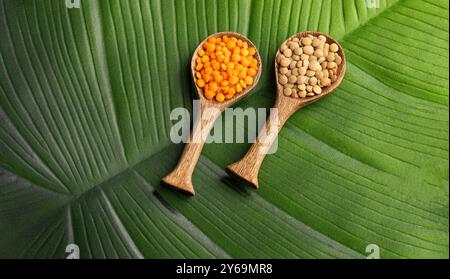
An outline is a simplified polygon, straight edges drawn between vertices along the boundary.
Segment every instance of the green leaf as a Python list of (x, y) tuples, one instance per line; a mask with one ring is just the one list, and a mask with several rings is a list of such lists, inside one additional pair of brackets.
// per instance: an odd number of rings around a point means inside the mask
[[(65, 258), (67, 244), (77, 243), (84, 258), (365, 258), (368, 244), (378, 244), (382, 258), (447, 258), (449, 253), (448, 216), (449, 115), (448, 111), (449, 73), (448, 2), (427, 0), (379, 1), (380, 8), (369, 8), (364, 0), (262, 0), (194, 1), (156, 0), (122, 1), (81, 0), (81, 9), (67, 9), (65, 1), (35, 0), (0, 0), (0, 222), (0, 257)], [(316, 30), (328, 33), (340, 41), (345, 49), (348, 65), (347, 75), (339, 89), (329, 97), (304, 109), (292, 117), (280, 134), (278, 152), (266, 158), (260, 171), (260, 191), (244, 188), (226, 176), (224, 167), (242, 157), (249, 144), (210, 144), (205, 148), (193, 178), (198, 195), (190, 199), (159, 185), (159, 180), (174, 167), (183, 147), (170, 142), (170, 110), (181, 106), (191, 108), (193, 92), (188, 65), (194, 48), (209, 34), (219, 31), (236, 31), (248, 36), (259, 49), (265, 66), (261, 80), (254, 93), (239, 103), (239, 107), (270, 108), (274, 100), (273, 58), (277, 47), (289, 35), (306, 30)]]

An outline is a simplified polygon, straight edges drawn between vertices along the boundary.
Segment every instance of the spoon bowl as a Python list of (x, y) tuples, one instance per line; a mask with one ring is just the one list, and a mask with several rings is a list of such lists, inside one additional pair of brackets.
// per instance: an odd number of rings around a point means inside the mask
[[(225, 109), (232, 106), (244, 97), (249, 95), (252, 90), (257, 84), (260, 78), (262, 69), (262, 62), (257, 48), (247, 37), (235, 32), (220, 32), (211, 35), (199, 44), (193, 55), (191, 63), (191, 72), (198, 99), (200, 103), (200, 116), (194, 120), (194, 126), (190, 136), (189, 141), (186, 145), (175, 169), (168, 175), (162, 179), (162, 184), (169, 186), (190, 195), (195, 195), (195, 191), (192, 182), (192, 175), (199, 158), (207, 136), (214, 125), (216, 120)], [(258, 69), (252, 85), (248, 86), (243, 92), (236, 94), (233, 98), (220, 103), (215, 100), (208, 100), (204, 95), (203, 89), (198, 86), (196, 82), (196, 61), (199, 57), (198, 52), (205, 44), (209, 38), (219, 38), (224, 36), (233, 37), (242, 40), (257, 51), (254, 56), (258, 63)]]
[(274, 107), (278, 110), (278, 114), (270, 116), (261, 131), (256, 141), (251, 147), (245, 156), (239, 161), (228, 166), (226, 170), (233, 177), (248, 184), (257, 189), (259, 188), (258, 177), (259, 170), (266, 155), (269, 151), (279, 132), (286, 122), (295, 112), (308, 105), (315, 102), (332, 93), (340, 84), (345, 76), (346, 68), (346, 61), (344, 52), (340, 44), (334, 39), (328, 35), (320, 32), (305, 31), (294, 35), (287, 39), (283, 44), (288, 42), (296, 37), (300, 39), (310, 35), (317, 37), (321, 35), (325, 36), (328, 44), (336, 43), (339, 47), (338, 53), (342, 60), (341, 64), (337, 67), (336, 80), (328, 86), (322, 88), (322, 93), (311, 97), (297, 98), (283, 95), (283, 86), (279, 83), (278, 76), (279, 66), (276, 59), (281, 55), (280, 48), (277, 52), (275, 62), (276, 84), (276, 99)]
[[(262, 69), (261, 57), (260, 56), (258, 50), (254, 44), (247, 38), (241, 34), (236, 32), (219, 32), (213, 34), (208, 37), (202, 42), (200, 43), (194, 52), (191, 62), (191, 73), (194, 84), (196, 91), (197, 96), (201, 102), (215, 103), (216, 107), (224, 109), (230, 107), (237, 102), (249, 94), (259, 81), (261, 75)], [(241, 93), (235, 95), (232, 99), (219, 103), (214, 100), (210, 100), (206, 99), (203, 93), (203, 89), (199, 87), (196, 82), (195, 72), (196, 74), (196, 61), (199, 56), (198, 54), (200, 49), (202, 49), (203, 45), (211, 38), (220, 38), (224, 36), (233, 37), (243, 40), (248, 43), (249, 47), (252, 47), (256, 49), (255, 57), (258, 62), (258, 68), (257, 75), (255, 76), (253, 84), (249, 86)]]
[[(334, 43), (339, 46), (338, 54), (342, 59), (342, 61), (338, 68), (337, 75), (336, 73), (337, 79), (328, 86), (322, 88), (322, 93), (311, 97), (299, 98), (294, 98), (287, 96), (283, 95), (283, 86), (279, 82), (278, 78), (280, 77), (276, 74), (276, 90), (278, 98), (285, 98), (294, 103), (296, 105), (293, 107), (299, 107), (298, 109), (319, 100), (333, 92), (341, 83), (345, 75), (346, 69), (346, 62), (345, 55), (343, 49), (339, 43), (333, 38), (327, 34), (320, 32), (306, 31), (304, 32), (298, 33), (288, 38), (283, 44), (288, 42), (295, 38), (301, 39), (309, 35), (316, 36), (314, 37), (323, 36), (328, 40), (326, 42), (330, 44)], [(279, 66), (275, 58), (275, 73), (279, 73), (278, 72)], [(276, 58), (281, 54), (280, 50), (279, 48), (276, 54)]]

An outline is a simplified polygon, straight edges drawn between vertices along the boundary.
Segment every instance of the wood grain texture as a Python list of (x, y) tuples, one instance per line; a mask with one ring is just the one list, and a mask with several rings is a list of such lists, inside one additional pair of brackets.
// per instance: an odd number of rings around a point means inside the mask
[[(163, 184), (174, 188), (190, 195), (195, 195), (195, 191), (192, 182), (192, 175), (199, 158), (206, 139), (215, 122), (220, 115), (226, 108), (230, 107), (250, 93), (252, 89), (256, 86), (261, 76), (262, 62), (257, 48), (247, 37), (235, 32), (220, 32), (212, 35), (207, 38), (199, 45), (195, 51), (191, 61), (191, 71), (192, 77), (200, 103), (200, 117), (195, 122), (194, 127), (189, 140), (184, 149), (177, 165), (171, 173), (162, 179)], [(237, 95), (232, 99), (219, 103), (214, 100), (210, 100), (206, 99), (201, 88), (197, 87), (195, 75), (196, 60), (198, 57), (198, 52), (210, 37), (220, 37), (224, 36), (235, 37), (247, 42), (250, 46), (256, 49), (255, 57), (258, 62), (258, 71), (251, 86), (247, 87), (245, 91)]]
[[(277, 95), (274, 107), (277, 109), (278, 114), (277, 118), (271, 115), (266, 122), (257, 139), (243, 158), (237, 162), (232, 164), (227, 167), (227, 172), (236, 179), (249, 183), (253, 187), (259, 189), (258, 176), (259, 170), (266, 155), (276, 139), (279, 132), (286, 122), (295, 112), (308, 105), (315, 102), (328, 95), (339, 86), (345, 76), (346, 66), (346, 61), (343, 49), (337, 41), (328, 35), (320, 32), (314, 32), (308, 31), (295, 34), (286, 40), (285, 42), (289, 41), (295, 37), (302, 38), (310, 34), (314, 36), (322, 35), (326, 37), (329, 44), (334, 43), (338, 44), (339, 48), (338, 54), (342, 57), (342, 62), (338, 69), (336, 81), (329, 86), (323, 88), (322, 94), (311, 97), (299, 98), (288, 97), (283, 94), (283, 87), (278, 81), (278, 75), (276, 74), (276, 93)], [(275, 74), (278, 73), (278, 64), (275, 58)], [(279, 49), (276, 56), (280, 55)], [(272, 125), (273, 121), (279, 122)]]

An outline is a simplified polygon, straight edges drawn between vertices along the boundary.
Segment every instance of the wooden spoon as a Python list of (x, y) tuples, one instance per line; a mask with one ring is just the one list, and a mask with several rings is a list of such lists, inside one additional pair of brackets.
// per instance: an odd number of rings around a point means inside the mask
[[(220, 114), (227, 108), (231, 106), (249, 94), (250, 92), (257, 84), (261, 75), (262, 64), (260, 56), (258, 51), (254, 44), (247, 38), (239, 33), (231, 32), (220, 32), (212, 35), (205, 39), (197, 48), (194, 53), (191, 63), (191, 70), (196, 92), (200, 102), (200, 116), (195, 122), (193, 130), (190, 135), (190, 140), (186, 145), (177, 165), (171, 173), (162, 179), (163, 184), (173, 187), (188, 194), (195, 195), (194, 188), (192, 184), (192, 174), (197, 163), (206, 138)], [(210, 100), (206, 99), (202, 89), (197, 86), (195, 74), (196, 59), (198, 58), (198, 52), (210, 37), (221, 37), (225, 35), (229, 37), (235, 37), (248, 43), (249, 47), (255, 48), (256, 52), (254, 56), (258, 62), (258, 71), (251, 86), (247, 87), (242, 93), (236, 94), (234, 98), (227, 100), (220, 104), (214, 100)]]
[[(259, 188), (258, 179), (258, 172), (266, 155), (276, 138), (278, 133), (290, 117), (296, 112), (302, 108), (328, 95), (339, 86), (344, 77), (346, 69), (346, 59), (342, 47), (331, 37), (325, 34), (318, 32), (308, 32), (310, 31), (296, 34), (288, 39), (287, 42), (296, 37), (302, 38), (310, 34), (317, 37), (321, 35), (326, 36), (328, 44), (335, 43), (340, 47), (338, 53), (341, 57), (342, 61), (338, 68), (337, 74), (337, 78), (333, 83), (326, 87), (322, 88), (323, 92), (319, 95), (303, 98), (294, 98), (283, 95), (283, 86), (278, 81), (278, 74), (276, 74), (276, 93), (277, 95), (274, 107), (278, 109), (278, 121), (277, 126), (272, 127), (272, 131), (268, 132), (271, 125), (271, 117), (267, 120), (262, 130), (266, 136), (259, 135), (258, 138), (244, 157), (239, 161), (227, 167), (227, 172), (232, 176), (250, 184), (252, 186), (257, 189)], [(278, 73), (278, 64), (275, 58), (275, 73)], [(277, 51), (276, 57), (280, 56), (280, 50)]]

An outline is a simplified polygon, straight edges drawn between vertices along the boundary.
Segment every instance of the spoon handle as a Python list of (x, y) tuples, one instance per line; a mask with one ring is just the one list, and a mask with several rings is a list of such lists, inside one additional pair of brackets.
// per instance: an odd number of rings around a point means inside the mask
[(300, 107), (293, 105), (291, 101), (288, 97), (278, 97), (274, 106), (278, 111), (273, 111), (261, 130), (255, 143), (250, 148), (244, 157), (239, 161), (228, 166), (227, 168), (227, 172), (238, 179), (243, 180), (251, 184), (254, 188), (259, 189), (258, 178), (259, 170), (266, 155), (276, 139), (279, 132), (286, 122)]
[(191, 195), (195, 195), (195, 191), (192, 182), (192, 175), (199, 158), (206, 139), (216, 120), (222, 112), (218, 109), (203, 101), (200, 106), (201, 115), (197, 119), (194, 125), (194, 127), (190, 135), (189, 141), (185, 146), (177, 165), (171, 173), (162, 179), (162, 182), (167, 185), (173, 187)]

